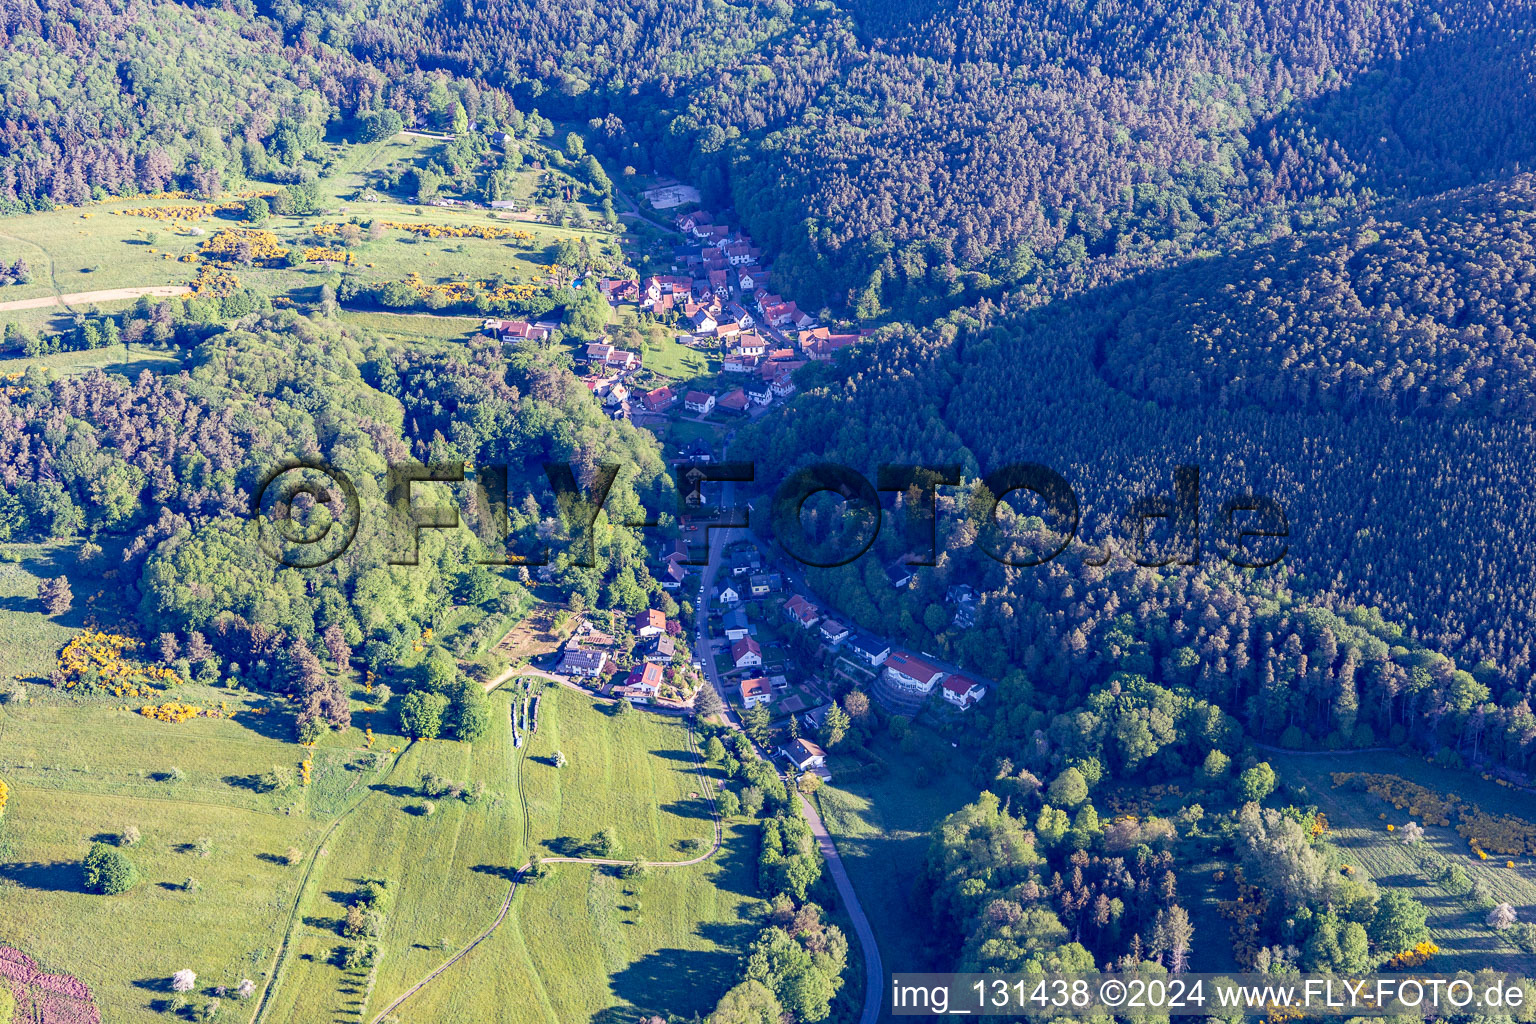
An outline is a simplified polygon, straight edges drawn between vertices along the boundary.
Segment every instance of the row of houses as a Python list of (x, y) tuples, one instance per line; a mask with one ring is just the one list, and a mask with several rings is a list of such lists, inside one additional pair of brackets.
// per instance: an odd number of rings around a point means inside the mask
[(784, 613), (791, 623), (804, 630), (816, 629), (824, 646), (861, 664), (876, 673), (876, 696), (889, 707), (909, 712), (918, 709), (937, 688), (943, 700), (962, 710), (969, 709), (986, 695), (986, 684), (970, 676), (944, 668), (920, 653), (892, 648), (885, 640), (866, 633), (856, 633), (846, 625), (825, 613), (814, 602), (796, 593), (783, 606)]

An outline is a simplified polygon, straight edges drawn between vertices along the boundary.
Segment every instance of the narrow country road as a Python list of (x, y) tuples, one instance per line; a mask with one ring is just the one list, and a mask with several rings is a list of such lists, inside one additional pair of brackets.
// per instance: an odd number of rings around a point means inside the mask
[(865, 966), (866, 988), (864, 1004), (859, 1024), (876, 1024), (882, 1010), (884, 985), (882, 961), (872, 928), (864, 912), (835, 845), (810, 799), (803, 794), (798, 794), (802, 808), (816, 838), (840, 896), (843, 901), (860, 942)]
[[(884, 987), (883, 965), (874, 933), (834, 843), (814, 806), (805, 795), (796, 793), (857, 936), (863, 955), (865, 974), (865, 996), (859, 1024), (876, 1024), (882, 1012)], [(700, 592), (696, 610), (696, 646), (707, 677), (725, 705), (727, 722), (733, 729), (741, 730), (742, 725), (728, 698), (716, 668), (708, 630), (708, 599), (726, 547), (734, 540), (735, 529), (712, 530), (707, 562), (701, 574)], [(730, 507), (734, 485), (722, 483), (721, 508)], [(758, 752), (766, 760), (772, 760), (762, 751)]]
[(0, 312), (81, 304), (137, 298), (141, 296), (167, 297), (191, 294), (191, 287), (183, 285), (124, 288), (46, 296), (0, 303)]

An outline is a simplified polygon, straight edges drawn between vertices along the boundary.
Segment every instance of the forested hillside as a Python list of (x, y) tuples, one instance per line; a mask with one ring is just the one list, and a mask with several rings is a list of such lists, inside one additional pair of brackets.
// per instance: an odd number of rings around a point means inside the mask
[(455, 107), (487, 120), (507, 121), (513, 107), (504, 95), (462, 83), (450, 92), (445, 74), (428, 75), (421, 68), (392, 78), (345, 52), (302, 36), (286, 43), (278, 25), (253, 17), (250, 5), (204, 6), (144, 0), (105, 0), (77, 5), (57, 0), (20, 0), (0, 7), (0, 215), (47, 208), (56, 203), (78, 204), (93, 198), (184, 189), (210, 197), (250, 181), (299, 181), (302, 160), (319, 154), (319, 142), (333, 124), (391, 109), (410, 123), (450, 126)]
[[(196, 350), (192, 369), (174, 377), (142, 373), (134, 383), (98, 372), (53, 380), (34, 372), (21, 392), (1, 396), (0, 536), (11, 542), (89, 535), (104, 543), (123, 541), (117, 580), (138, 602), (138, 617), (147, 631), (208, 634), (219, 657), (245, 667), (244, 681), (256, 687), (286, 689), (286, 678), (272, 656), (284, 636), (311, 639), (335, 625), (350, 644), (365, 644), (371, 658), (390, 665), (403, 623), (425, 622), (485, 559), (552, 548), (560, 584), (588, 601), (640, 606), (658, 587), (648, 573), (638, 535), (616, 525), (601, 527), (591, 569), (572, 564), (580, 552), (540, 468), (545, 461), (569, 461), (584, 488), (599, 460), (631, 466), (617, 481), (605, 507), (621, 521), (635, 519), (640, 499), (656, 509), (662, 463), (653, 437), (605, 418), (573, 376), (544, 353), (519, 353), (509, 365), (493, 343), (466, 353), (414, 351), (384, 344), (367, 333), (289, 314), (254, 315), (237, 328), (216, 332)], [(262, 480), (287, 459), (322, 459), (344, 472), (358, 490), (359, 520), (348, 518), (336, 486), (321, 479), (331, 498), (319, 506), (344, 525), (354, 521), (358, 537), (337, 560), (303, 574), (280, 567), (263, 544), (249, 508)], [(452, 496), (476, 529), (421, 542), (419, 557), (436, 571), (415, 571), (388, 564), (410, 555), (410, 544), (388, 504), (386, 468), (410, 459), (511, 467), (507, 508), (493, 485), (482, 500), (465, 487)]]
[(1273, 237), (1375, 199), (1441, 191), (1516, 169), (1533, 155), (1529, 3), (1475, 7), (1436, 0), (1389, 6), (1250, 2), (1081, 5), (1061, 3), (682, 5), (609, 4), (591, 13), (520, 0), (500, 0), (466, 18), (452, 5), (424, 9), (420, 21), (360, 17), (347, 36), (355, 51), (382, 61), (411, 59), (421, 38), (438, 57), (511, 86), (522, 102), (593, 120), (618, 161), (687, 170), (713, 201), (732, 201), (755, 236), (785, 251), (786, 286), (813, 304), (914, 317), (1021, 286), (1054, 294), (1193, 252)]
[[(1015, 461), (1042, 461), (1064, 474), (1084, 504), (1082, 539), (1050, 567), (1006, 568), (981, 552), (965, 506), (950, 507), (947, 552), (910, 595), (891, 591), (876, 558), (824, 573), (827, 588), (862, 623), (926, 640), (999, 677), (1018, 667), (1033, 686), (1077, 688), (1132, 660), (1151, 679), (1193, 687), (1273, 740), (1292, 727), (1315, 740), (1346, 741), (1362, 722), (1373, 736), (1420, 734), (1426, 749), (1460, 745), (1523, 766), (1536, 748), (1527, 701), (1532, 678), (1529, 514), (1518, 496), (1529, 492), (1533, 429), (1528, 387), (1532, 182), (1525, 177), (1307, 239), (1289, 239), (1239, 255), (1198, 261), (1037, 311), (978, 310), (924, 331), (897, 329), (857, 352), (842, 372), (799, 397), (790, 414), (755, 427), (746, 443), (772, 481), (811, 458), (834, 457), (870, 473), (879, 462), (960, 462), (973, 477)], [(1140, 571), (1117, 556), (1102, 570), (1080, 562), (1101, 559), (1120, 518), (1139, 493), (1173, 493), (1173, 467), (1200, 466), (1202, 570)], [(1222, 567), (1221, 503), (1248, 489), (1277, 498), (1286, 510), (1290, 534), (1284, 567), (1247, 579)], [(1276, 586), (1351, 621), (1384, 617), (1407, 626), (1401, 639), (1382, 623), (1362, 646), (1328, 615), (1296, 615), (1264, 591)], [(961, 581), (986, 591), (975, 631), (952, 629), (943, 587)], [(897, 528), (877, 548), (886, 559), (907, 553)], [(1004, 535), (1025, 545), (1031, 525), (1020, 519)], [(1410, 634), (1443, 655), (1408, 654)]]

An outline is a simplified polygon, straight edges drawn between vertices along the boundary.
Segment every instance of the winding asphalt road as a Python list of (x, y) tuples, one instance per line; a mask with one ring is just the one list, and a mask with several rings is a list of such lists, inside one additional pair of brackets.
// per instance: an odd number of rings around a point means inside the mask
[[(859, 941), (863, 956), (865, 971), (865, 996), (859, 1024), (876, 1024), (882, 1011), (884, 986), (883, 965), (874, 933), (834, 843), (814, 806), (806, 796), (797, 793), (804, 812)], [(725, 704), (727, 724), (734, 729), (743, 729), (739, 717), (731, 706), (723, 683), (716, 668), (708, 630), (708, 599), (726, 547), (734, 540), (735, 529), (711, 530), (708, 558), (702, 573), (696, 612), (696, 648), (708, 680)], [(730, 507), (734, 484), (722, 483), (721, 507)], [(759, 757), (772, 763), (772, 758), (753, 743)]]

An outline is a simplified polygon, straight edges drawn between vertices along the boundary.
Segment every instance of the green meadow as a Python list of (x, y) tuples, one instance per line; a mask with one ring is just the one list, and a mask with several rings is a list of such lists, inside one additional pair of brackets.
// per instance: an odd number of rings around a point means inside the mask
[[(646, 712), (614, 714), (614, 706), (558, 686), (543, 691), (538, 732), (530, 744), (526, 770), (532, 831), (544, 855), (571, 856), (596, 833), (606, 828), (615, 829), (624, 845), (617, 855), (625, 859), (664, 860), (686, 859), (679, 844), (692, 839), (706, 846), (713, 836), (710, 805), (694, 768), (695, 758), (688, 745), (687, 728), (679, 719)], [(564, 768), (553, 766), (557, 750), (568, 760)]]
[[(233, 716), (160, 723), (115, 700), (66, 698), (36, 686), (32, 702), (0, 705), (0, 773), (12, 790), (0, 829), (0, 936), (51, 968), (77, 975), (91, 987), (107, 1021), (149, 1022), (170, 1007), (169, 975), (190, 968), (200, 980), (188, 1000), (193, 1009), (250, 977), (258, 994), (238, 1012), (266, 1024), (369, 1019), (494, 923), (515, 872), (534, 853), (569, 856), (601, 829), (613, 829), (624, 858), (683, 860), (709, 852), (714, 828), (685, 723), (638, 710), (621, 716), (581, 694), (555, 687), (544, 690), (539, 731), (523, 749), (513, 748), (507, 720), (520, 688), (492, 692), (495, 729), (474, 746), (445, 740), (409, 744), (356, 692), (353, 727), (308, 750), (292, 743), (292, 708), (279, 698), (190, 684), (175, 694), (200, 706), (227, 709)], [(753, 836), (730, 828), (721, 851), (697, 866), (651, 869), (643, 880), (621, 880), (613, 868), (553, 863), (547, 877), (519, 892), (507, 920), (461, 964), (411, 998), (398, 1019), (459, 1019), (446, 1014), (509, 1022), (614, 1019), (635, 1009), (705, 1011), (732, 982), (756, 902)], [(353, 943), (340, 929), (353, 894), (364, 879), (386, 879), (391, 893), (375, 968), (347, 971), (337, 952)], [(142, 838), (121, 848), (138, 869), (141, 882), (122, 896), (83, 892), (79, 862), (94, 840), (119, 844), (131, 825)], [(264, 774), (311, 759), (313, 782), (270, 792)], [(428, 774), (448, 781), (457, 792), (428, 797), (423, 786)], [(569, 760), (554, 768), (556, 749)]]
[(912, 733), (920, 739), (917, 756), (904, 753), (897, 744), (883, 736), (872, 741), (871, 748), (885, 768), (854, 768), (849, 758), (847, 778), (834, 777), (816, 791), (814, 801), (828, 831), (832, 836), (880, 944), (880, 951), (888, 970), (937, 970), (941, 966), (925, 943), (931, 932), (931, 909), (926, 891), (920, 885), (934, 826), (974, 798), (964, 763), (941, 738), (920, 727)]
[(1507, 937), (1486, 924), (1487, 908), (1470, 895), (1446, 888), (1439, 875), (1449, 865), (1459, 866), (1473, 882), (1481, 882), (1494, 902), (1510, 902), (1524, 922), (1536, 915), (1536, 864), (1530, 856), (1491, 855), (1487, 861), (1479, 860), (1454, 828), (1420, 823), (1425, 831), (1422, 843), (1404, 844), (1399, 831), (1414, 816), (1367, 792), (1332, 785), (1334, 772), (1370, 772), (1396, 775), (1442, 793), (1453, 793), (1491, 813), (1531, 818), (1531, 794), (1499, 786), (1470, 773), (1433, 767), (1418, 759), (1393, 753), (1352, 754), (1337, 756), (1298, 753), (1273, 756), (1271, 762), (1285, 783), (1306, 786), (1306, 801), (1315, 802), (1328, 818), (1339, 870), (1346, 864), (1381, 884), (1402, 888), (1428, 908), (1431, 937), (1443, 952), (1430, 962), (1433, 969), (1485, 969), (1528, 971), (1530, 958)]

